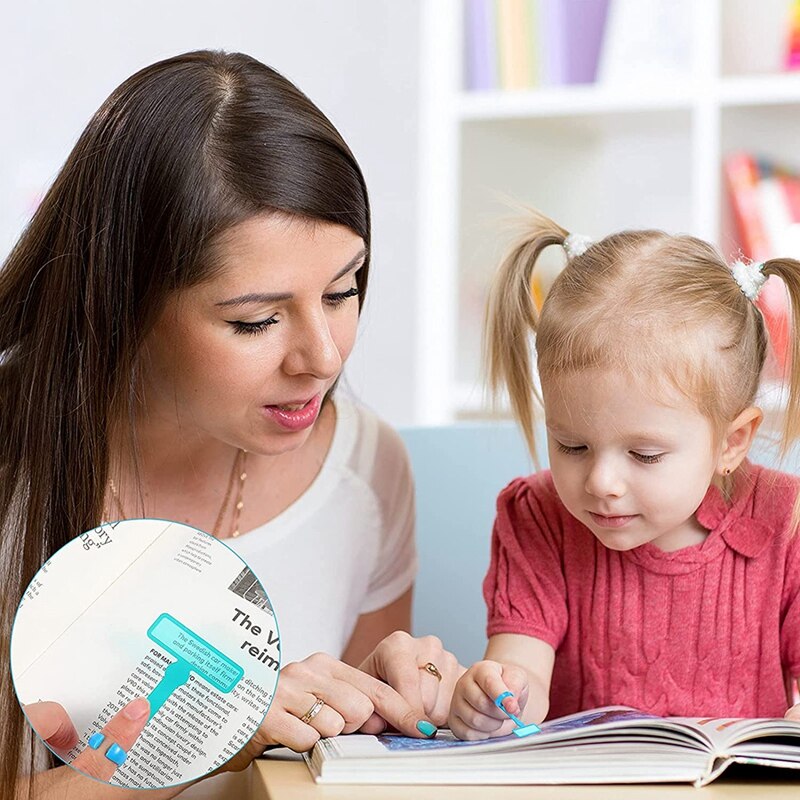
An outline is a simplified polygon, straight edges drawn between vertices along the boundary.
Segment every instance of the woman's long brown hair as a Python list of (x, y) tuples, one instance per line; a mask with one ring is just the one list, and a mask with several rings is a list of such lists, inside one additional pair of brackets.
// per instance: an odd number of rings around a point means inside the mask
[[(255, 214), (276, 212), (348, 227), (364, 240), (369, 258), (370, 212), (363, 176), (356, 160), (334, 126), (308, 98), (280, 74), (244, 54), (200, 51), (174, 57), (142, 69), (117, 88), (92, 118), (0, 272), (0, 549), (3, 590), (0, 598), (2, 690), (0, 697), (0, 786), (12, 793), (21, 777), (33, 770), (33, 746), (10, 679), (9, 642), (15, 608), (32, 577), (48, 558), (73, 538), (100, 523), (108, 476), (110, 427), (133, 418), (137, 352), (169, 293), (208, 278), (215, 268), (212, 245), (220, 234)], [(369, 260), (356, 276), (362, 303), (365, 295)]]

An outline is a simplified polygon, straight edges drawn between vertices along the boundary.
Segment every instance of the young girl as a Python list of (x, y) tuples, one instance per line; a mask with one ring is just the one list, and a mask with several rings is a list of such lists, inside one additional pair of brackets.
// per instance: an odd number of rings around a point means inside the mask
[[(491, 388), (507, 387), (514, 413), (534, 451), (533, 384), (528, 346), (533, 332), (551, 469), (512, 482), (498, 498), (490, 567), (484, 583), (489, 639), (485, 660), (472, 666), (457, 683), (448, 722), (459, 738), (474, 739), (506, 735), (514, 725), (493, 701), (508, 690), (505, 708), (530, 723), (604, 705), (625, 704), (659, 715), (783, 716), (787, 709), (787, 685), (800, 674), (800, 536), (794, 535), (797, 478), (751, 464), (746, 456), (763, 416), (755, 401), (767, 349), (764, 321), (754, 302), (767, 275), (779, 275), (789, 289), (796, 332), (800, 302), (800, 262), (786, 259), (728, 267), (714, 248), (695, 238), (648, 230), (619, 232), (591, 245), (537, 214), (528, 233), (502, 265), (489, 304), (487, 353)], [(563, 245), (568, 261), (537, 314), (529, 288), (544, 247)], [(800, 346), (793, 336), (784, 449), (800, 432)]]

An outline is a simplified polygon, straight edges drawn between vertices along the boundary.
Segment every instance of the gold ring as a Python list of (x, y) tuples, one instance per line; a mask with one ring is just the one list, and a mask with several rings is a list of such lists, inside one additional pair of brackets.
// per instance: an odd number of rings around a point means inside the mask
[(431, 662), (428, 662), (423, 666), (419, 669), (423, 669), (430, 674), (437, 678), (437, 680), (441, 682), (443, 677), (441, 673), (437, 667)]
[(324, 700), (315, 697), (315, 702), (304, 715), (300, 717), (300, 721), (307, 724), (317, 716), (325, 704)]

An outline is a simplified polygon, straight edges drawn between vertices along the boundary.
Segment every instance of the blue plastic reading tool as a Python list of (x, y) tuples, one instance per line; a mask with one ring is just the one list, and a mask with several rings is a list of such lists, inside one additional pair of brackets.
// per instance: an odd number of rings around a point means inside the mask
[(533, 734), (538, 733), (542, 730), (538, 725), (534, 724), (525, 725), (518, 717), (511, 713), (504, 707), (503, 702), (507, 697), (513, 697), (513, 693), (507, 691), (499, 695), (494, 701), (495, 705), (507, 715), (517, 726), (513, 731), (514, 735), (520, 737), (524, 737)]
[(195, 672), (215, 689), (224, 693), (230, 692), (244, 675), (244, 670), (219, 650), (196, 634), (168, 613), (162, 613), (150, 627), (147, 633), (151, 639), (169, 652), (176, 660), (167, 667), (161, 680), (148, 697), (150, 704), (150, 719), (154, 716), (173, 691), (186, 682), (191, 672)]

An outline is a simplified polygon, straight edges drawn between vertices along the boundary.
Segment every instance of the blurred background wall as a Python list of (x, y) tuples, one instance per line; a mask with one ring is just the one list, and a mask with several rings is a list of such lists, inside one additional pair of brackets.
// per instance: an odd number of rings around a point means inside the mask
[[(0, 90), (5, 101), (0, 121), (0, 253), (6, 253), (90, 115), (120, 81), (149, 62), (190, 49), (214, 47), (248, 52), (290, 77), (333, 119), (361, 162), (370, 189), (374, 215), (372, 282), (356, 349), (346, 369), (346, 379), (358, 397), (395, 425), (443, 423), (492, 415), (483, 392), (480, 360), (483, 307), (491, 275), (509, 237), (501, 222), (522, 204), (539, 208), (568, 228), (596, 238), (626, 227), (655, 227), (698, 235), (718, 245), (726, 258), (800, 254), (800, 0), (475, 0), (232, 0), (224, 5), (203, 0), (131, 0), (124, 2), (37, 0), (6, 5), (0, 17)], [(780, 351), (786, 308), (773, 278), (760, 301)], [(540, 298), (564, 261), (557, 248), (550, 248), (546, 273), (535, 291)], [(779, 369), (766, 376), (776, 383)]]

